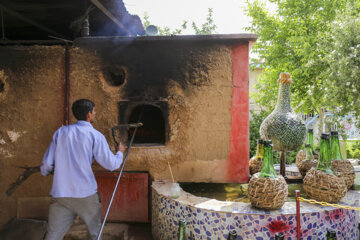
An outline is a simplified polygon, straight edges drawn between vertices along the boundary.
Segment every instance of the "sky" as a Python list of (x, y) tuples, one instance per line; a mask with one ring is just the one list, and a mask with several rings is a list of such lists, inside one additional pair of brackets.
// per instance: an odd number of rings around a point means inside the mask
[(216, 32), (220, 34), (243, 33), (247, 32), (244, 28), (250, 25), (250, 18), (245, 15), (244, 8), (246, 5), (246, 0), (123, 0), (127, 9), (130, 14), (137, 14), (144, 22), (144, 13), (147, 12), (151, 24), (162, 27), (162, 28), (166, 26), (173, 30), (180, 27), (186, 19), (188, 21), (187, 30), (182, 33), (185, 34), (194, 34), (194, 31), (191, 26), (191, 22), (194, 21), (199, 28), (206, 20), (208, 13), (208, 8), (212, 8), (214, 22), (217, 27)]

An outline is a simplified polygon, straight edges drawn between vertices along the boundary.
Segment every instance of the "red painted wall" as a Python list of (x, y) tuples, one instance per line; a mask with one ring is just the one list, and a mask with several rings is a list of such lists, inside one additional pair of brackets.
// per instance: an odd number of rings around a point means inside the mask
[[(108, 215), (107, 222), (118, 222), (122, 221), (131, 222), (149, 222), (148, 209), (149, 202), (148, 199), (148, 173), (140, 173), (124, 172), (121, 178)], [(118, 176), (119, 172), (95, 172), (95, 176), (98, 184), (98, 189), (102, 202), (102, 219), (103, 219), (110, 201)]]
[(249, 172), (248, 164), (249, 166), (249, 47), (248, 42), (233, 48), (232, 51), (232, 80), (233, 84), (231, 110), (232, 117), (231, 121), (230, 144), (228, 163), (227, 167), (228, 171), (227, 177), (229, 182), (234, 182), (243, 183), (248, 182)]

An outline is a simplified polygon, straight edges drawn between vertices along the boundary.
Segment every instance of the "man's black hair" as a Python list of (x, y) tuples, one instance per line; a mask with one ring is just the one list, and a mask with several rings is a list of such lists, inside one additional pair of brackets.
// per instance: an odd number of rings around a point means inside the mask
[(92, 112), (95, 105), (93, 102), (87, 99), (77, 99), (72, 105), (72, 110), (73, 114), (77, 120), (85, 120), (86, 122), (86, 116), (88, 112)]

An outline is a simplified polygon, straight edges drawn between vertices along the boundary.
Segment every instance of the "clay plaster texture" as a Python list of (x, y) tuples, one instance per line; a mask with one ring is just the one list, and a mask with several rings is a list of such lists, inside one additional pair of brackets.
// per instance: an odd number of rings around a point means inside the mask
[(64, 94), (63, 90), (64, 80), (64, 48), (59, 46), (11, 46), (7, 47), (0, 47), (0, 79), (4, 84), (4, 91), (0, 93), (0, 137), (1, 141), (0, 150), (0, 189), (0, 213), (2, 217), (0, 221), (1, 226), (15, 216), (17, 211), (16, 204), (18, 198), (25, 196), (47, 196), (50, 188), (51, 178), (46, 179), (38, 174), (32, 176), (10, 196), (6, 196), (5, 192), (23, 170), (16, 166), (33, 166), (40, 165), (43, 154), (52, 138), (53, 132), (63, 124), (64, 106)]
[[(205, 44), (191, 45), (175, 43), (151, 44), (136, 45), (136, 43), (125, 46), (108, 42), (107, 44), (85, 42), (85, 46), (80, 44), (73, 49), (71, 55), (71, 74), (69, 78), (73, 79), (71, 86), (71, 101), (77, 98), (92, 98), (96, 104), (97, 116), (94, 126), (106, 135), (109, 142), (112, 142), (110, 128), (118, 123), (118, 111), (117, 104), (119, 100), (141, 99), (146, 101), (161, 100), (167, 102), (169, 110), (168, 117), (169, 125), (168, 140), (165, 146), (134, 146), (126, 164), (125, 170), (132, 171), (148, 171), (152, 179), (161, 180), (170, 180), (168, 161), (174, 168), (174, 175), (177, 181), (224, 181), (226, 172), (226, 164), (229, 148), (231, 113), (232, 72), (231, 51), (228, 47), (214, 44)], [(127, 69), (127, 80), (122, 86), (110, 86), (106, 80), (108, 66)]]
[[(168, 105), (168, 128), (166, 144), (156, 146), (134, 146), (129, 154), (125, 171), (148, 171), (152, 180), (170, 180), (168, 162), (172, 166), (175, 180), (186, 182), (225, 182), (230, 139), (232, 80), (232, 68), (231, 47), (222, 44), (210, 43), (185, 44), (168, 42), (140, 42), (128, 44), (107, 41), (99, 42), (88, 41), (76, 43), (69, 48), (69, 56), (70, 104), (78, 98), (89, 98), (95, 102), (97, 115), (93, 126), (104, 134), (113, 150), (114, 144), (111, 135), (111, 128), (119, 123), (118, 101), (139, 99), (147, 101), (165, 101)], [(16, 203), (19, 198), (28, 197), (48, 197), (53, 177), (44, 177), (37, 173), (33, 175), (18, 188), (10, 197), (4, 193), (23, 170), (15, 166), (36, 166), (41, 164), (42, 157), (50, 142), (55, 131), (65, 123), (66, 110), (65, 101), (65, 46), (23, 46), (19, 47), (8, 46), (0, 48), (0, 79), (4, 86), (4, 91), (0, 92), (0, 177), (0, 227), (16, 215)], [(110, 71), (122, 69), (126, 72), (125, 82), (119, 86), (109, 85)], [(94, 164), (94, 171), (103, 171), (100, 165)], [(71, 113), (70, 123), (76, 122)]]

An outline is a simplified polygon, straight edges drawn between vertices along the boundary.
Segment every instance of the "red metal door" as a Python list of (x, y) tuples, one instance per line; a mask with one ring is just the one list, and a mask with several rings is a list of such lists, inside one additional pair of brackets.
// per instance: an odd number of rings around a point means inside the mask
[[(148, 222), (148, 173), (128, 172), (123, 172), (114, 198), (108, 216), (107, 221), (112, 222), (118, 222), (122, 221), (131, 222)], [(102, 202), (102, 220), (105, 214), (117, 180), (119, 172), (95, 172), (95, 176), (98, 184), (98, 191), (100, 194)]]

